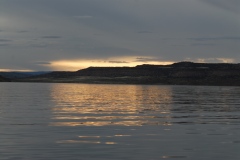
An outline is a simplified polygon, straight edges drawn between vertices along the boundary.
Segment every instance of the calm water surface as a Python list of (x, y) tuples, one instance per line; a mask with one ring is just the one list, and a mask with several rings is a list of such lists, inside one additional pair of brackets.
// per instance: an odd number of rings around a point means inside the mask
[(0, 83), (0, 160), (124, 160), (151, 160), (170, 159), (203, 160), (240, 160), (240, 87), (214, 87), (190, 86), (112, 85), (66, 84), (15, 83)]

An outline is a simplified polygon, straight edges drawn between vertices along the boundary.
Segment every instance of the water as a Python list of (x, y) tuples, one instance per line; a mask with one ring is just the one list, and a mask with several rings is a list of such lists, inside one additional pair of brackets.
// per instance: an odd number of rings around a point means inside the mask
[(162, 159), (205, 160), (240, 160), (240, 87), (179, 86), (135, 85), (104, 85), (68, 84), (13, 83), (0, 83), (0, 160), (7, 160), (124, 160), (158, 160)]

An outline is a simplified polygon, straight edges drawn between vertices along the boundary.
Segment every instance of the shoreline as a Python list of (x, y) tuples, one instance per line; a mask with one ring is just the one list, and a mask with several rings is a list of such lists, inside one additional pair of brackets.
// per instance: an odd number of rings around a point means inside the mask
[[(170, 65), (148, 65), (144, 64), (139, 66), (133, 67), (91, 67), (74, 72), (62, 71), (55, 71), (48, 73), (34, 76), (30, 76), (22, 78), (14, 78), (8, 80), (14, 82), (29, 82), (52, 83), (74, 83), (97, 84), (128, 84), (163, 85), (181, 85), (214, 86), (240, 86), (240, 64), (231, 64), (227, 63), (215, 64), (202, 63), (184, 62), (180, 62)], [(6, 81), (9, 79), (5, 79)]]

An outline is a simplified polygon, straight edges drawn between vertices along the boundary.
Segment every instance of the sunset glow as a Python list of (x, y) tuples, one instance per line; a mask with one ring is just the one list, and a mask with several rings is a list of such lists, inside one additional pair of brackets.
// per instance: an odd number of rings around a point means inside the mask
[(26, 70), (22, 69), (24, 70), (14, 69), (0, 69), (0, 72), (32, 72), (34, 70)]
[(154, 60), (154, 58), (152, 57), (113, 57), (115, 58), (101, 59), (92, 59), (80, 60), (82, 59), (76, 60), (65, 60), (53, 61), (49, 63), (51, 64), (44, 64), (42, 65), (50, 67), (53, 70), (61, 70), (74, 71), (85, 68), (90, 67), (124, 67), (122, 66), (133, 67), (139, 65), (145, 64), (164, 65), (171, 64), (175, 62), (161, 61)]

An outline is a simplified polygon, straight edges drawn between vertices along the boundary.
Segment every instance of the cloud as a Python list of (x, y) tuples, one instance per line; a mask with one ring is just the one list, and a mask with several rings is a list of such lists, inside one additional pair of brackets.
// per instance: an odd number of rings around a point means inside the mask
[(240, 41), (240, 37), (228, 36), (224, 37), (209, 37), (195, 38), (188, 38), (189, 40), (200, 41), (214, 41), (223, 40), (227, 40)]
[(33, 70), (21, 69), (0, 69), (0, 72), (33, 72)]
[(236, 13), (240, 13), (240, 1), (238, 0), (199, 0), (205, 3), (209, 4), (218, 8), (222, 9)]
[[(143, 64), (141, 61), (136, 61), (136, 59), (143, 58), (149, 58), (147, 57), (141, 57), (127, 56), (125, 57), (113, 57), (109, 58), (89, 59), (72, 59), (66, 60), (68, 59), (63, 60), (51, 61), (51, 64), (49, 65), (47, 64), (46, 66), (50, 68), (52, 69), (50, 70), (71, 70), (73, 71), (78, 70), (82, 68), (86, 68), (90, 66), (105, 67), (114, 67), (133, 66), (131, 67)], [(148, 62), (144, 62), (147, 64), (160, 64), (162, 65), (167, 64), (171, 64), (174, 62), (162, 61), (150, 61)]]
[(5, 39), (0, 39), (0, 42), (11, 42), (13, 40)]
[(59, 36), (43, 36), (40, 38), (49, 39), (59, 39), (63, 37)]
[(215, 58), (218, 60), (223, 63), (234, 63), (235, 61), (235, 59), (229, 58)]
[(0, 39), (0, 46), (8, 46), (11, 45), (7, 42), (12, 42), (12, 40), (6, 39)]
[(29, 47), (36, 48), (43, 48), (50, 47), (52, 45), (44, 44), (30, 44)]
[(223, 58), (225, 57), (221, 57), (217, 58), (197, 58), (193, 59), (191, 58), (187, 58), (184, 60), (188, 61), (200, 63), (232, 63), (236, 62), (235, 59), (231, 58), (225, 58), (227, 57)]
[(26, 33), (30, 31), (25, 30), (19, 30), (21, 31), (17, 31), (17, 33)]
[(150, 57), (137, 57), (135, 61), (138, 62), (147, 62), (160, 61), (160, 58)]
[(108, 63), (128, 63), (130, 62), (124, 61), (108, 61)]
[(154, 32), (148, 31), (139, 31), (136, 33), (145, 34), (153, 33)]
[[(135, 61), (134, 65), (142, 63), (151, 63), (156, 64), (163, 61), (179, 61), (183, 60), (187, 57), (194, 58), (201, 56), (205, 58), (229, 56), (240, 61), (239, 50), (239, 17), (235, 11), (238, 6), (239, 0), (134, 0), (80, 0), (49, 0), (34, 1), (32, 0), (14, 1), (0, 0), (0, 31), (0, 44), (1, 48), (0, 53), (0, 64), (3, 68), (14, 64), (31, 69), (46, 69), (50, 67), (47, 64), (37, 65), (31, 62), (41, 61), (46, 62), (70, 59), (71, 60), (80, 59), (87, 60), (86, 66), (92, 63), (86, 59), (100, 59), (107, 62), (100, 65), (130, 65)], [(114, 58), (122, 56), (135, 56), (131, 60)], [(129, 62), (128, 64), (120, 63), (122, 62)], [(119, 63), (113, 64), (114, 61)]]
[(89, 58), (104, 58), (116, 56), (122, 55), (120, 56), (129, 55), (127, 56), (135, 54), (135, 51), (127, 48), (122, 48), (117, 46), (113, 46), (102, 44), (102, 46), (99, 44), (93, 44), (91, 43), (85, 46), (82, 46), (80, 45), (75, 48), (78, 48), (77, 52), (74, 54), (73, 55), (77, 56), (81, 55)]
[(37, 62), (34, 64), (41, 65), (51, 65), (51, 62), (49, 62), (41, 61), (43, 62), (39, 61), (41, 62)]
[(89, 19), (93, 18), (93, 16), (87, 15), (84, 15), (80, 16), (74, 16), (75, 18), (80, 19)]
[(217, 44), (211, 43), (195, 43), (191, 44), (191, 46), (215, 46)]
[(0, 44), (0, 46), (9, 46), (9, 44)]

